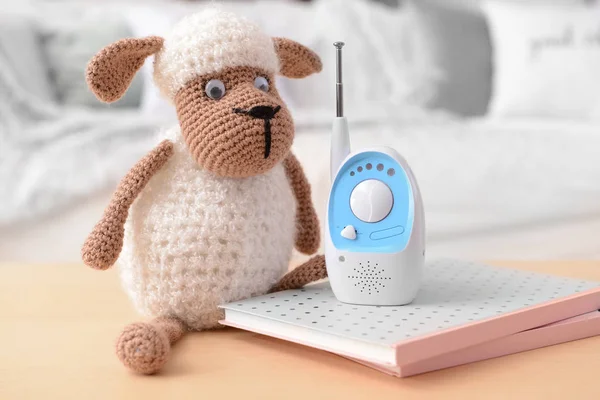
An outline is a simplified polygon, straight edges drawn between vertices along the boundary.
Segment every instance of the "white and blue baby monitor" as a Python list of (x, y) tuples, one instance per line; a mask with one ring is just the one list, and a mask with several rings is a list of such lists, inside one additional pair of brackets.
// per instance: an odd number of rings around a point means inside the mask
[(342, 42), (336, 42), (337, 77), (336, 82), (337, 116), (334, 120), (331, 147), (331, 174), (332, 184), (327, 207), (326, 263), (330, 284), (337, 299), (341, 302), (366, 305), (404, 305), (413, 301), (420, 287), (425, 254), (425, 226), (423, 205), (416, 179), (404, 158), (394, 149), (387, 147), (373, 147), (351, 153), (347, 120), (343, 115), (343, 109), (341, 56)]

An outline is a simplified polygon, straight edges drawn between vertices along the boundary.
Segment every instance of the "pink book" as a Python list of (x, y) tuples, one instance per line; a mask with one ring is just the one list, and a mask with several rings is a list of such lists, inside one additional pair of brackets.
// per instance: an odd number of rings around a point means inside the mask
[(443, 354), (411, 364), (390, 366), (373, 364), (356, 359), (354, 361), (388, 374), (400, 377), (404, 377), (494, 358), (558, 344), (590, 337), (600, 334), (600, 311), (595, 311), (537, 328), (528, 330), (460, 350)]
[(303, 289), (281, 292), (223, 305), (225, 316), (222, 324), (248, 330), (332, 352), (393, 375), (403, 377), (588, 337), (600, 333), (600, 283), (454, 260), (437, 260), (426, 264), (423, 284), (414, 302), (407, 306), (381, 307), (355, 305), (338, 302), (326, 281)]

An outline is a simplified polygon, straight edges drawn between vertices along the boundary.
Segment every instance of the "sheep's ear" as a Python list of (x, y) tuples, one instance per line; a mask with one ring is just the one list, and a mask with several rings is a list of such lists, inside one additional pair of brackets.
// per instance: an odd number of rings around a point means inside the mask
[(155, 36), (141, 38), (134, 38), (122, 39), (107, 46), (97, 53), (88, 64), (86, 74), (86, 80), (89, 87), (100, 101), (109, 103), (120, 99), (125, 93), (132, 81), (136, 73), (142, 66), (147, 57), (157, 52), (162, 46), (165, 39)]
[(280, 62), (280, 74), (289, 78), (303, 78), (322, 70), (322, 63), (318, 55), (314, 52), (301, 44), (289, 39), (283, 38), (273, 38), (274, 45)]

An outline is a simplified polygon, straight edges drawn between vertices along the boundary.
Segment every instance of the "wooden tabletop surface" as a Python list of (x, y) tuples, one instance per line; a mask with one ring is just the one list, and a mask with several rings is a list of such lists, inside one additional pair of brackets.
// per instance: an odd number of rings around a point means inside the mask
[[(123, 368), (114, 354), (114, 339), (126, 324), (139, 320), (121, 288), (116, 270), (95, 271), (80, 265), (0, 265), (0, 399), (148, 399), (318, 399), (462, 399), (600, 399), (600, 336), (408, 378), (394, 378), (332, 354), (248, 332), (230, 329), (190, 334), (175, 345), (170, 361), (158, 376), (138, 376)], [(600, 262), (493, 262), (494, 265), (513, 267), (600, 281)]]

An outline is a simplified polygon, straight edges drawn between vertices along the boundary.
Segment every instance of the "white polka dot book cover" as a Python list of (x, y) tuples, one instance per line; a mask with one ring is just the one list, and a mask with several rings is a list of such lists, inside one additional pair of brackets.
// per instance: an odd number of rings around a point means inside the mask
[[(422, 283), (413, 302), (399, 306), (384, 306), (362, 305), (338, 301), (327, 280), (308, 285), (303, 288), (283, 291), (222, 305), (224, 312), (222, 324), (324, 350), (350, 359), (394, 376), (404, 377), (585, 338), (600, 334), (600, 282), (595, 282), (464, 261), (442, 259), (426, 262), (423, 271)], [(353, 279), (356, 290), (374, 293), (384, 281), (385, 271), (358, 264), (347, 268), (348, 279)]]

